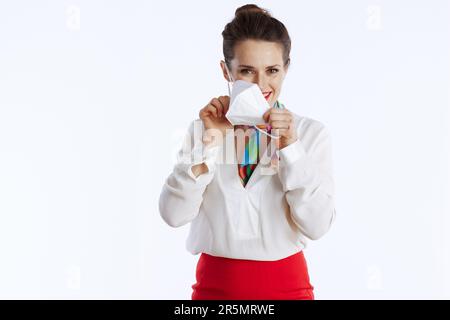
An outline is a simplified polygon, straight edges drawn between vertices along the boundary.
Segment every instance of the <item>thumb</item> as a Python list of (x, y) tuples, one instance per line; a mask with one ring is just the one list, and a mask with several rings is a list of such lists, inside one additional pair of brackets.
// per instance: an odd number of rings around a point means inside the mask
[(263, 120), (267, 123), (268, 123), (270, 114), (270, 110), (271, 110), (269, 107), (268, 111), (267, 109), (263, 115)]

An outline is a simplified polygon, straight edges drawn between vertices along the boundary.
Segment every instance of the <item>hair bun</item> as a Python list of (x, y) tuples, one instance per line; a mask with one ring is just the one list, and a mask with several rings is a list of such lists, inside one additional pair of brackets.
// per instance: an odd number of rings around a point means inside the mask
[(235, 17), (236, 16), (243, 14), (255, 12), (255, 13), (259, 13), (270, 16), (269, 12), (267, 10), (263, 9), (258, 6), (254, 4), (246, 4), (236, 9), (235, 13)]

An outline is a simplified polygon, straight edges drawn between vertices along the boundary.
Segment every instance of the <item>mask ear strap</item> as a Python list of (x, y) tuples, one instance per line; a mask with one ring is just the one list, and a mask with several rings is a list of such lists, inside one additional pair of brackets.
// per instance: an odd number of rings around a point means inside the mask
[(230, 80), (229, 82), (228, 80), (227, 83), (229, 95), (231, 98), (231, 92), (230, 85), (230, 81), (232, 82), (234, 82), (234, 81), (229, 70), (228, 69), (226, 61), (224, 59), (225, 63), (224, 61), (225, 68), (228, 76)]
[(253, 125), (253, 127), (260, 131), (262, 133), (268, 136), (269, 136), (274, 139), (278, 139), (280, 138), (279, 136), (275, 136), (268, 133), (258, 128), (257, 126)]

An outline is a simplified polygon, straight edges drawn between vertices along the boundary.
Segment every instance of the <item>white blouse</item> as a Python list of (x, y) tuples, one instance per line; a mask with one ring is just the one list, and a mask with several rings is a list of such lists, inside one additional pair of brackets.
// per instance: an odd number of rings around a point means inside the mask
[[(205, 147), (202, 141), (203, 123), (199, 118), (192, 121), (182, 147), (178, 154), (177, 162), (164, 184), (159, 199), (159, 208), (161, 216), (166, 223), (173, 227), (179, 227), (191, 222), (189, 233), (186, 243), (187, 250), (193, 254), (204, 252), (211, 255), (237, 259), (260, 260), (271, 261), (285, 258), (306, 248), (307, 238), (313, 240), (319, 239), (328, 231), (336, 216), (334, 190), (331, 136), (326, 127), (319, 121), (292, 113), (297, 130), (297, 141), (277, 151), (279, 158), (278, 167), (272, 168), (265, 164), (270, 163), (270, 153), (265, 152), (245, 186), (241, 182), (238, 171), (233, 130), (228, 131), (223, 142), (215, 147)], [(191, 170), (192, 166), (203, 162), (207, 165), (209, 171), (195, 177)]]

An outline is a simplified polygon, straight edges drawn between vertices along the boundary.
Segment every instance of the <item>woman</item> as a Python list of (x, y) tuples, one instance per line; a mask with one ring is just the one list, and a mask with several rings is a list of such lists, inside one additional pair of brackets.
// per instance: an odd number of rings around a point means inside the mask
[[(303, 253), (308, 238), (316, 241), (328, 231), (335, 217), (334, 198), (334, 182), (332, 174), (331, 139), (328, 131), (322, 123), (313, 119), (297, 115), (286, 108), (278, 101), (283, 81), (289, 67), (290, 39), (285, 26), (266, 11), (255, 5), (244, 5), (236, 10), (234, 19), (222, 31), (224, 60), (220, 63), (226, 81), (243, 80), (257, 84), (259, 88), (271, 107), (264, 114), (263, 118), (267, 126), (263, 131), (280, 138), (273, 139), (248, 126), (232, 126), (226, 117), (230, 102), (230, 96), (214, 97), (199, 113), (199, 119), (192, 121), (174, 170), (166, 180), (159, 201), (159, 210), (164, 221), (174, 228), (192, 222), (186, 248), (193, 254), (201, 253), (196, 270), (196, 282), (192, 287), (192, 299), (314, 299), (313, 287), (310, 282), (307, 266)], [(270, 156), (266, 154), (275, 140), (275, 146)], [(223, 160), (223, 154), (228, 160), (231, 149), (233, 162)], [(246, 129), (243, 136), (236, 133), (242, 129)], [(268, 167), (263, 164), (271, 162), (272, 166)], [(215, 131), (214, 136), (205, 133)]]

